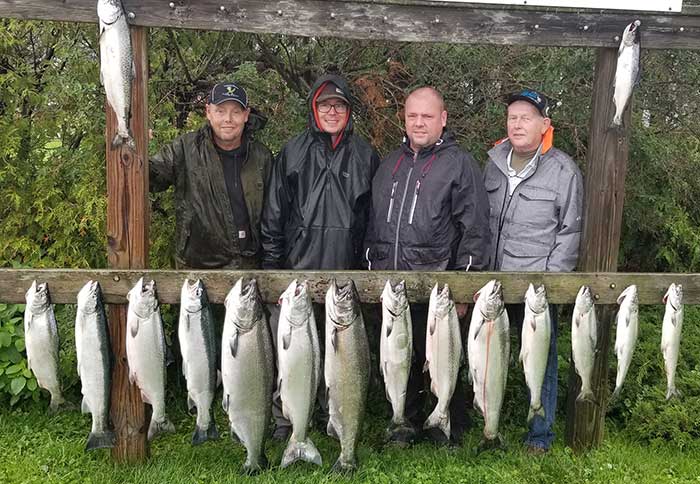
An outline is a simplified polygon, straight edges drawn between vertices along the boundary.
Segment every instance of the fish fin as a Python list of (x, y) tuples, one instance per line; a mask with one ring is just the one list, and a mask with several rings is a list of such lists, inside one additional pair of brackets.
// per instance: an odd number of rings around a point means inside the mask
[(631, 320), (629, 313), (626, 315), (625, 322), (625, 326), (628, 327), (629, 327)]
[(429, 371), (429, 360), (426, 360), (423, 366), (423, 368), (422, 372), (424, 373)]
[(450, 438), (451, 430), (451, 425), (449, 413), (444, 414), (440, 413), (437, 406), (436, 407), (431, 414), (424, 423), (423, 428), (426, 429), (435, 428), (439, 428), (448, 439)]
[(437, 323), (437, 318), (433, 318), (429, 326), (429, 331), (431, 336), (435, 334)]
[[(104, 85), (104, 79), (102, 71), (100, 69), (100, 76), (99, 74), (100, 79), (100, 83), (103, 87)], [(100, 33), (101, 35), (101, 32)]]
[(115, 446), (116, 440), (116, 435), (111, 431), (107, 430), (103, 432), (92, 432), (89, 434), (85, 449), (87, 451), (103, 448), (111, 448)]
[(221, 370), (217, 370), (216, 381), (216, 387), (218, 388), (222, 383), (222, 375)]
[(152, 403), (150, 399), (144, 392), (141, 392), (141, 398), (143, 402), (144, 403), (148, 403), (146, 404), (152, 405)]
[(610, 402), (608, 403), (613, 403), (618, 400), (619, 397), (621, 393), (622, 388), (621, 386), (615, 388), (610, 398)]
[(597, 406), (598, 404), (595, 399), (595, 397), (591, 389), (584, 389), (582, 388), (579, 394), (576, 399), (577, 402), (587, 402), (593, 404)]
[(339, 434), (338, 433), (335, 427), (332, 422), (332, 419), (329, 419), (326, 430), (327, 435), (332, 438), (336, 440), (340, 440)]
[(673, 398), (679, 398), (683, 395), (682, 394), (677, 388), (673, 387), (668, 389), (666, 395), (666, 399), (667, 401), (672, 399)]
[(393, 322), (390, 318), (387, 322), (386, 327), (386, 337), (388, 338), (391, 334), (393, 330)]
[(474, 336), (474, 340), (476, 340), (481, 330), (486, 323), (486, 321), (483, 317), (478, 324), (479, 324), (478, 327), (475, 332)]
[(537, 330), (537, 326), (535, 318), (533, 317), (530, 323), (530, 325), (533, 331), (535, 331)]
[(215, 440), (219, 438), (219, 434), (215, 422), (212, 420), (208, 428), (206, 429), (196, 426), (191, 441), (192, 445), (199, 445), (209, 440)]
[(231, 353), (231, 356), (235, 358), (237, 355), (238, 347), (239, 333), (237, 330), (229, 341), (229, 345)]
[(189, 313), (185, 315), (186, 329), (188, 331), (190, 331), (191, 324), (190, 319)]
[(292, 334), (292, 330), (290, 326), (290, 329), (288, 333), (283, 335), (283, 345), (282, 345), (284, 350), (288, 350), (291, 344)]
[(536, 407), (530, 406), (528, 414), (527, 421), (528, 423), (532, 421), (532, 420), (536, 415), (542, 417), (540, 418), (545, 419), (545, 411), (543, 405), (540, 403), (539, 407)]
[(518, 357), (519, 362), (524, 364), (524, 362), (527, 356), (527, 352), (526, 352), (524, 347), (522, 347), (520, 352), (519, 355), (519, 359)]
[(86, 414), (91, 413), (91, 411), (89, 407), (89, 405), (86, 398), (84, 396), (81, 402), (81, 413)]
[(228, 413), (228, 411), (230, 400), (230, 395), (225, 393), (222, 399), (222, 407), (225, 413)]
[(337, 352), (337, 328), (333, 327), (332, 331), (331, 332), (331, 345), (333, 349), (334, 352)]
[(130, 332), (131, 336), (135, 338), (137, 336), (139, 328), (138, 318), (133, 318), (133, 319), (130, 325)]
[(674, 313), (672, 316), (671, 320), (674, 327), (677, 327), (678, 325), (679, 318), (677, 317), (677, 313)]
[(197, 407), (196, 402), (192, 399), (190, 395), (188, 394), (187, 398), (188, 410), (190, 414), (192, 414), (196, 411)]
[(307, 439), (302, 442), (297, 442), (293, 436), (290, 440), (288, 445), (283, 454), (280, 467), (285, 468), (298, 460), (301, 460), (318, 465), (322, 465), (322, 459), (319, 452), (311, 440)]
[(152, 418), (149, 426), (147, 438), (150, 442), (154, 438), (160, 434), (165, 433), (171, 433), (175, 432), (175, 426), (169, 420), (166, 415), (162, 421), (157, 421)]
[(182, 373), (185, 378), (185, 381), (187, 378), (187, 363), (184, 359), (182, 362)]

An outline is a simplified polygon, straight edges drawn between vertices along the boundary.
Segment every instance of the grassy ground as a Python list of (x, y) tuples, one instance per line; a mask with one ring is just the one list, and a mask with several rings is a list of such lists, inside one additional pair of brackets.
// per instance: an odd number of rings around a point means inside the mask
[[(246, 451), (226, 437), (193, 449), (189, 441), (194, 419), (180, 411), (173, 414), (179, 432), (156, 440), (151, 447), (151, 459), (143, 465), (114, 465), (107, 449), (87, 454), (83, 449), (89, 426), (89, 417), (73, 412), (49, 416), (42, 405), (36, 404), (22, 409), (0, 411), (0, 484), (36, 483), (86, 483), (153, 484), (258, 482), (263, 483), (299, 482), (426, 483), (546, 483), (561, 484), (588, 483), (700, 483), (700, 455), (696, 452), (681, 452), (665, 446), (650, 447), (629, 442), (621, 433), (610, 431), (602, 448), (581, 456), (573, 455), (559, 437), (552, 452), (543, 458), (526, 455), (518, 441), (524, 428), (511, 427), (506, 429), (507, 451), (477, 455), (473, 451), (479, 440), (479, 430), (472, 429), (462, 447), (456, 450), (438, 448), (426, 443), (405, 450), (381, 448), (383, 420), (374, 415), (368, 419), (359, 452), (361, 470), (351, 479), (328, 474), (338, 452), (338, 443), (316, 432), (312, 437), (322, 453), (324, 465), (320, 468), (303, 464), (283, 471), (275, 467), (253, 478), (239, 476), (238, 472)], [(272, 463), (278, 465), (283, 449), (282, 444), (269, 442), (267, 451)], [(221, 430), (227, 428), (224, 415), (217, 410), (217, 422)]]

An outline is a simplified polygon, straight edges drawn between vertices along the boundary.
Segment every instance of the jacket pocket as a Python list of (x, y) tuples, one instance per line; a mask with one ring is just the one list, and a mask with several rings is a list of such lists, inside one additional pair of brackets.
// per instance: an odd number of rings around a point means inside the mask
[(405, 247), (401, 249), (401, 254), (408, 267), (412, 270), (430, 270), (435, 271), (446, 270), (450, 260), (451, 254), (449, 247), (445, 248), (441, 247)]
[(500, 270), (505, 271), (546, 271), (550, 248), (542, 245), (511, 239), (505, 239), (503, 242), (503, 255)]
[(550, 226), (552, 221), (556, 222), (556, 193), (544, 188), (528, 186), (521, 186), (518, 192), (520, 204), (519, 202), (518, 212), (513, 217), (521, 221), (525, 220), (529, 222), (528, 225), (541, 226)]
[(363, 256), (365, 265), (367, 266), (368, 270), (387, 270), (391, 268), (389, 259), (390, 255), (390, 245), (378, 243), (365, 248)]

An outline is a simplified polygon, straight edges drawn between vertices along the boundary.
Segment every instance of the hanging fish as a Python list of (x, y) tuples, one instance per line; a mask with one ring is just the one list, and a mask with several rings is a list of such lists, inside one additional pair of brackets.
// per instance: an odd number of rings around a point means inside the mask
[(612, 396), (612, 400), (616, 399), (619, 395), (631, 362), (632, 355), (636, 344), (638, 333), (638, 293), (636, 285), (631, 285), (624, 290), (618, 298), (617, 301), (620, 307), (617, 317), (617, 322), (615, 346), (615, 352), (617, 357), (618, 365), (616, 380), (616, 386)]
[(622, 117), (626, 107), (632, 95), (633, 87), (639, 82), (640, 68), (640, 28), (641, 22), (636, 20), (626, 27), (623, 33), (619, 49), (615, 79), (613, 100), (616, 109), (612, 124), (614, 128), (622, 126)]
[(680, 393), (675, 384), (676, 369), (679, 356), (681, 333), (683, 322), (683, 291), (681, 285), (672, 283), (665, 295), (663, 300), (666, 305), (662, 328), (662, 334), (661, 349), (664, 359), (665, 369), (667, 376), (667, 388), (666, 399), (668, 400), (674, 397), (679, 397)]

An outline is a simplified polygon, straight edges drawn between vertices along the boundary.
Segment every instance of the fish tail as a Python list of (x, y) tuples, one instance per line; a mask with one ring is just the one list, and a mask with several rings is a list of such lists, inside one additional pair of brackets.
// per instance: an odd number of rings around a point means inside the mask
[(209, 440), (215, 440), (219, 438), (219, 432), (213, 419), (207, 429), (203, 428), (197, 425), (194, 432), (192, 436), (192, 445), (199, 445)]
[(162, 421), (158, 421), (152, 418), (149, 426), (148, 433), (148, 440), (150, 441), (157, 436), (162, 433), (170, 433), (175, 432), (175, 427), (171, 421), (165, 416)]
[(113, 431), (107, 430), (103, 432), (92, 432), (89, 434), (85, 449), (86, 451), (103, 448), (110, 448), (114, 447), (116, 441), (116, 437)]
[(539, 406), (533, 405), (530, 406), (528, 415), (527, 420), (528, 423), (532, 421), (532, 420), (536, 415), (539, 416), (544, 419), (545, 417), (545, 411), (543, 406), (540, 402)]
[(666, 396), (666, 400), (669, 400), (675, 397), (680, 399), (681, 395), (681, 393), (674, 385), (673, 387), (669, 387), (667, 390)]
[(611, 403), (617, 401), (621, 393), (622, 387), (623, 386), (619, 385), (617, 386), (616, 386), (611, 396), (610, 401)]
[(450, 420), (449, 413), (445, 412), (440, 412), (437, 406), (424, 423), (424, 429), (435, 428), (439, 428), (449, 440), (451, 431), (451, 424)]
[(357, 469), (357, 461), (354, 455), (352, 457), (343, 459), (342, 454), (336, 461), (332, 467), (331, 471), (335, 473), (344, 474), (350, 474), (354, 473)]
[(284, 452), (281, 463), (281, 468), (284, 468), (299, 460), (301, 460), (321, 466), (322, 464), (322, 459), (319, 452), (311, 440), (307, 438), (305, 441), (299, 442), (292, 436), (287, 447)]
[(114, 149), (116, 149), (123, 145), (125, 145), (131, 149), (135, 151), (135, 143), (133, 138), (130, 133), (125, 136), (121, 135), (122, 134), (117, 133), (112, 141), (111, 146)]
[(576, 399), (577, 402), (588, 402), (593, 404), (597, 404), (595, 397), (591, 389), (589, 388), (582, 388), (579, 394)]
[(57, 413), (65, 411), (70, 411), (76, 408), (73, 404), (65, 400), (61, 392), (55, 392), (51, 394), (51, 400), (49, 406), (49, 413)]

